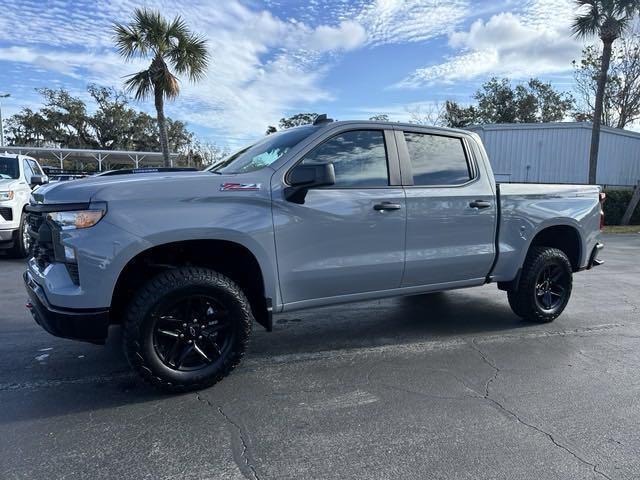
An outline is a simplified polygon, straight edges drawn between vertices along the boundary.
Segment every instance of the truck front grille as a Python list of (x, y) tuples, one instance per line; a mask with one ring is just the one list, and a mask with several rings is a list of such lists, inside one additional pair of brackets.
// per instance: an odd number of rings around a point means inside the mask
[(40, 213), (30, 212), (27, 217), (28, 231), (31, 238), (31, 254), (34, 258), (39, 268), (43, 269), (55, 260), (55, 254), (51, 229), (45, 221), (45, 213)]
[(12, 221), (13, 219), (13, 213), (11, 208), (5, 207), (0, 207), (0, 216), (6, 221)]
[(30, 229), (35, 233), (37, 233), (44, 220), (44, 218), (43, 214), (37, 213), (29, 213), (27, 218), (27, 222)]
[[(62, 247), (59, 243), (58, 231), (54, 232), (50, 222), (46, 221), (46, 217), (47, 213), (41, 212), (29, 212), (27, 216), (28, 232), (31, 238), (30, 254), (35, 260), (39, 268), (42, 270), (52, 263), (56, 261), (56, 244), (59, 251)], [(72, 263), (64, 263), (70, 278), (76, 286), (80, 284), (78, 264)], [(62, 257), (59, 252), (58, 258)]]

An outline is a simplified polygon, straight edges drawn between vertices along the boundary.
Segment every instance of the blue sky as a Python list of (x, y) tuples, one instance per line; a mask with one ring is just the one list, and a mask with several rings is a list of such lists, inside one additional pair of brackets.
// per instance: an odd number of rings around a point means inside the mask
[[(182, 15), (194, 31), (208, 36), (212, 60), (206, 80), (194, 85), (183, 80), (181, 97), (165, 106), (168, 116), (185, 121), (200, 138), (235, 147), (263, 134), (266, 127), (284, 116), (302, 111), (324, 112), (337, 119), (367, 118), (373, 114), (386, 113), (393, 120), (408, 120), (411, 114), (428, 115), (444, 99), (454, 99), (464, 103), (482, 82), (494, 75), (523, 80), (535, 75), (552, 82), (559, 89), (571, 89), (572, 74), (571, 60), (579, 56), (582, 43), (570, 37), (569, 26), (574, 9), (571, 0), (306, 0), (192, 0), (188, 1), (0, 0), (0, 93), (11, 92), (11, 98), (2, 101), (5, 117), (24, 107), (40, 107), (40, 99), (34, 89), (40, 87), (65, 88), (82, 97), (89, 82), (120, 87), (124, 75), (145, 68), (145, 61), (124, 62), (114, 51), (109, 29), (113, 21), (126, 22), (134, 7), (145, 6), (158, 9), (168, 16)], [(136, 104), (139, 108), (153, 112), (152, 102)]]

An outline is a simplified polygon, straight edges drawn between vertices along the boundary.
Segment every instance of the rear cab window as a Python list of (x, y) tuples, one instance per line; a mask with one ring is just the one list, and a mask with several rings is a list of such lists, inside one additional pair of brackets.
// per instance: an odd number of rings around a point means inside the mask
[(414, 186), (455, 186), (465, 184), (474, 178), (462, 138), (428, 133), (403, 132), (409, 156), (413, 177)]

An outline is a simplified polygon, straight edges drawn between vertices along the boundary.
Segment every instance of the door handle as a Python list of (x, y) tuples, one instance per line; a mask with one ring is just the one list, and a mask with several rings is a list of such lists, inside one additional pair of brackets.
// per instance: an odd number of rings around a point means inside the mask
[(399, 210), (401, 207), (401, 205), (396, 203), (388, 202), (382, 202), (378, 204), (375, 204), (373, 208), (377, 211), (394, 210)]
[(487, 201), (480, 200), (476, 200), (469, 203), (469, 207), (477, 209), (482, 209), (491, 207), (491, 203)]

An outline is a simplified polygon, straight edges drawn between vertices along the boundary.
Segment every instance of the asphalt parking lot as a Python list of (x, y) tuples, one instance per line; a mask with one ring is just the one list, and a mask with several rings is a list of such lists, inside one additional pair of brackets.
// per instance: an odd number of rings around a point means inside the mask
[(537, 325), (522, 322), (510, 312), (505, 295), (492, 286), (475, 289), (313, 310), (276, 316), (276, 331), (267, 334), (256, 325), (251, 350), (243, 364), (218, 386), (196, 393), (173, 396), (157, 393), (130, 374), (121, 352), (117, 329), (105, 348), (54, 338), (37, 327), (24, 307), (25, 295), (20, 279), (24, 262), (0, 259), (0, 479), (107, 478), (280, 479), (284, 478), (559, 479), (637, 479), (640, 472), (640, 235), (605, 236), (604, 266), (575, 276), (573, 297), (565, 313), (553, 324)]

